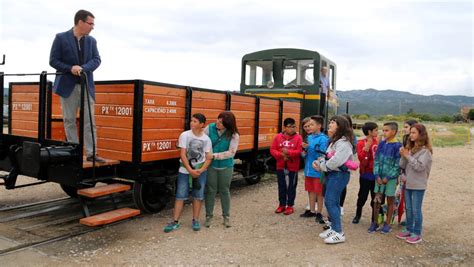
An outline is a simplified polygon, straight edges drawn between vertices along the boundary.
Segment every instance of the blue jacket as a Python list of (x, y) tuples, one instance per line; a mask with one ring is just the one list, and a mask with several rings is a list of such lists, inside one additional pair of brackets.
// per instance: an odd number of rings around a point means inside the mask
[(389, 180), (396, 179), (398, 178), (400, 172), (400, 168), (399, 164), (400, 160), (400, 153), (399, 151), (402, 146), (403, 145), (394, 138), (394, 139), (388, 141), (384, 140), (379, 144), (376, 153), (374, 163), (374, 174), (376, 178), (380, 177), (381, 179), (386, 178)]
[[(65, 73), (62, 75), (57, 75), (53, 87), (54, 92), (62, 97), (66, 98), (70, 96), (75, 86), (77, 79), (77, 77), (70, 72), (73, 65), (80, 65), (79, 55), (77, 49), (77, 40), (74, 36), (72, 28), (71, 30), (57, 34), (53, 42), (50, 54), (50, 66), (60, 72)], [(95, 99), (95, 88), (93, 76), (93, 71), (98, 68), (101, 63), (96, 41), (93, 37), (86, 35), (88, 36), (84, 36), (84, 64), (82, 65), (83, 71), (87, 74), (90, 91), (90, 95)]]
[(323, 132), (318, 134), (312, 134), (307, 137), (308, 146), (306, 149), (305, 163), (304, 172), (305, 176), (310, 177), (319, 178), (321, 177), (321, 173), (315, 170), (312, 166), (313, 161), (320, 157), (324, 155), (317, 151), (325, 151), (327, 150), (329, 139)]

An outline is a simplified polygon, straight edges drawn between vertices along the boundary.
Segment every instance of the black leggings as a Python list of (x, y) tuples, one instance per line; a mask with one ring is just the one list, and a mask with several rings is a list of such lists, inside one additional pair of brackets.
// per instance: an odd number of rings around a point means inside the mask
[(340, 197), (340, 207), (343, 207), (345, 201), (347, 190), (347, 185), (343, 190)]

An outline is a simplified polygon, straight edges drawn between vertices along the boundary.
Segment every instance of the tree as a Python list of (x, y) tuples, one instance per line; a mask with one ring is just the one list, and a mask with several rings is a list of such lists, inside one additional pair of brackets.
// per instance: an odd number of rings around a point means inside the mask
[(474, 109), (470, 109), (468, 113), (468, 119), (470, 120), (474, 120)]

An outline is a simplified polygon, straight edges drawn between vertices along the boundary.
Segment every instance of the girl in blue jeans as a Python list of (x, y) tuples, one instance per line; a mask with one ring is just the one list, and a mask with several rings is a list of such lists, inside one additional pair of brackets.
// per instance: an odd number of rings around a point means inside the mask
[(353, 156), (353, 146), (351, 142), (354, 139), (352, 130), (347, 119), (341, 116), (333, 116), (330, 120), (328, 132), (330, 143), (326, 153), (335, 153), (330, 159), (320, 158), (313, 162), (313, 167), (318, 171), (322, 171), (327, 172), (326, 181), (325, 205), (331, 219), (331, 227), (323, 232), (319, 236), (328, 244), (333, 244), (345, 242), (345, 235), (342, 229), (341, 220), (341, 211), (339, 203), (342, 192), (347, 185), (349, 181), (350, 174), (347, 168), (343, 164), (348, 160), (352, 160)]
[(405, 206), (406, 208), (406, 229), (395, 236), (398, 238), (403, 239), (407, 242), (413, 244), (421, 242), (422, 224), (423, 220), (422, 211), (422, 203), (427, 184), (432, 162), (432, 148), (425, 125), (420, 124), (413, 124), (410, 129), (409, 139), (405, 147), (400, 148), (400, 167), (405, 170), (406, 178)]

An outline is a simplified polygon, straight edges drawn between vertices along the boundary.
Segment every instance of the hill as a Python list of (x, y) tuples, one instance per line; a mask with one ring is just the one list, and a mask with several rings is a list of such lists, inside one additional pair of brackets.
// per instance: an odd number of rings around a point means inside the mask
[(377, 115), (394, 114), (392, 115), (404, 114), (411, 110), (417, 113), (424, 113), (436, 115), (450, 115), (459, 113), (462, 106), (474, 106), (474, 97), (462, 96), (453, 96), (435, 95), (427, 96), (414, 94), (407, 92), (392, 90), (385, 90), (368, 89), (362, 90), (338, 91), (337, 95), (340, 101), (340, 113), (345, 112), (346, 102), (349, 102), (349, 112), (352, 114), (362, 114)]

